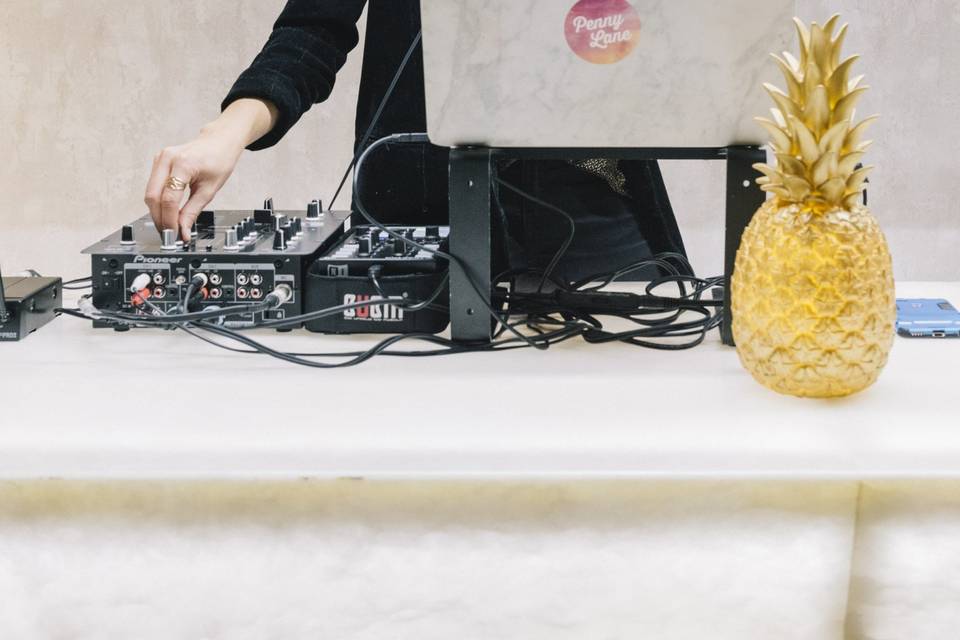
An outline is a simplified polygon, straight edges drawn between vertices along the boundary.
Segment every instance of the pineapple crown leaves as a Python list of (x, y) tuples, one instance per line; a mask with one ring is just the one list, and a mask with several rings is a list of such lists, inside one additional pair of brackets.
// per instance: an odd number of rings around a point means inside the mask
[(860, 57), (855, 55), (841, 60), (840, 54), (848, 29), (845, 24), (834, 35), (840, 16), (835, 14), (822, 27), (815, 22), (808, 28), (799, 18), (794, 18), (800, 42), (800, 59), (785, 51), (782, 56), (773, 55), (785, 78), (787, 91), (769, 84), (763, 86), (775, 103), (772, 119), (760, 118), (755, 119), (770, 134), (770, 144), (777, 160), (774, 166), (762, 163), (753, 166), (764, 175), (757, 181), (763, 190), (772, 193), (783, 202), (802, 204), (816, 211), (841, 206), (848, 208), (857, 205), (871, 166), (858, 168), (871, 142), (863, 140), (866, 130), (878, 117), (873, 115), (854, 125), (856, 104), (869, 87), (861, 86), (863, 76), (851, 77), (852, 66)]

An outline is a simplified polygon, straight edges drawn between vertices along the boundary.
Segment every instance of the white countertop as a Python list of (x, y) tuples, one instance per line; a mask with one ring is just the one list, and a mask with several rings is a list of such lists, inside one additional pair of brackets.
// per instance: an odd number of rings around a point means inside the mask
[[(178, 332), (138, 331), (119, 334), (70, 318), (60, 318), (25, 341), (0, 345), (0, 478), (120, 478), (467, 477), (708, 477), (851, 478), (960, 476), (960, 419), (956, 418), (960, 340), (898, 340), (881, 381), (862, 394), (838, 401), (800, 400), (777, 395), (757, 385), (741, 367), (733, 349), (722, 346), (716, 333), (703, 347), (687, 352), (658, 352), (620, 345), (562, 344), (546, 352), (525, 351), (420, 359), (379, 358), (353, 369), (325, 371), (303, 369), (261, 356), (228, 354)], [(288, 350), (351, 350), (373, 339), (260, 332), (260, 339)], [(960, 284), (901, 284), (899, 296), (960, 298)]]

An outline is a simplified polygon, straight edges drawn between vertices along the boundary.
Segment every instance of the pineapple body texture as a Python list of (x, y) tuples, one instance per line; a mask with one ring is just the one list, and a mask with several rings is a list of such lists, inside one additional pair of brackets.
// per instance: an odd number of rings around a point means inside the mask
[(842, 397), (862, 390), (874, 383), (887, 361), (893, 343), (896, 310), (891, 258), (884, 235), (870, 212), (862, 206), (832, 208), (825, 212), (812, 212), (797, 204), (784, 204), (773, 198), (760, 208), (744, 235), (737, 257), (731, 288), (734, 319), (733, 330), (742, 364), (760, 384), (781, 393), (804, 397)]

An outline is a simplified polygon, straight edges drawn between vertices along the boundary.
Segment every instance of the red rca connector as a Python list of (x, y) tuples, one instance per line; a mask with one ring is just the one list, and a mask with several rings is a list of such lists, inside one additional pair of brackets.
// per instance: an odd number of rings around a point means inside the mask
[(131, 304), (135, 307), (142, 307), (151, 296), (151, 292), (149, 288), (145, 288), (137, 292), (132, 294), (131, 299)]

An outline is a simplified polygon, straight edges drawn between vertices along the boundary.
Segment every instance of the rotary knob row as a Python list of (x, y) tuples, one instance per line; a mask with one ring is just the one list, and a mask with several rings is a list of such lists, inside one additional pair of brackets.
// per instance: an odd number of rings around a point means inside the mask
[[(273, 215), (275, 226), (274, 249), (285, 250), (289, 244), (296, 241), (303, 233), (303, 219), (296, 217), (289, 219), (281, 214), (274, 214), (274, 206), (272, 198), (267, 198), (263, 205), (263, 210)], [(256, 221), (254, 217), (248, 217), (224, 233), (224, 248), (231, 251), (238, 250), (245, 244), (255, 241), (257, 234)], [(183, 247), (184, 243), (180, 241), (176, 230), (166, 229), (161, 232), (161, 248), (165, 251), (176, 251)], [(320, 221), (323, 215), (322, 201), (314, 200), (307, 206), (307, 223), (315, 223)], [(124, 225), (121, 230), (121, 245), (136, 245), (133, 225)], [(196, 222), (191, 229), (191, 241), (195, 242), (199, 235)]]
[(303, 234), (303, 223), (301, 218), (297, 217), (288, 220), (282, 216), (278, 216), (278, 225), (274, 233), (273, 249), (277, 251), (284, 251), (292, 244), (296, 243)]

